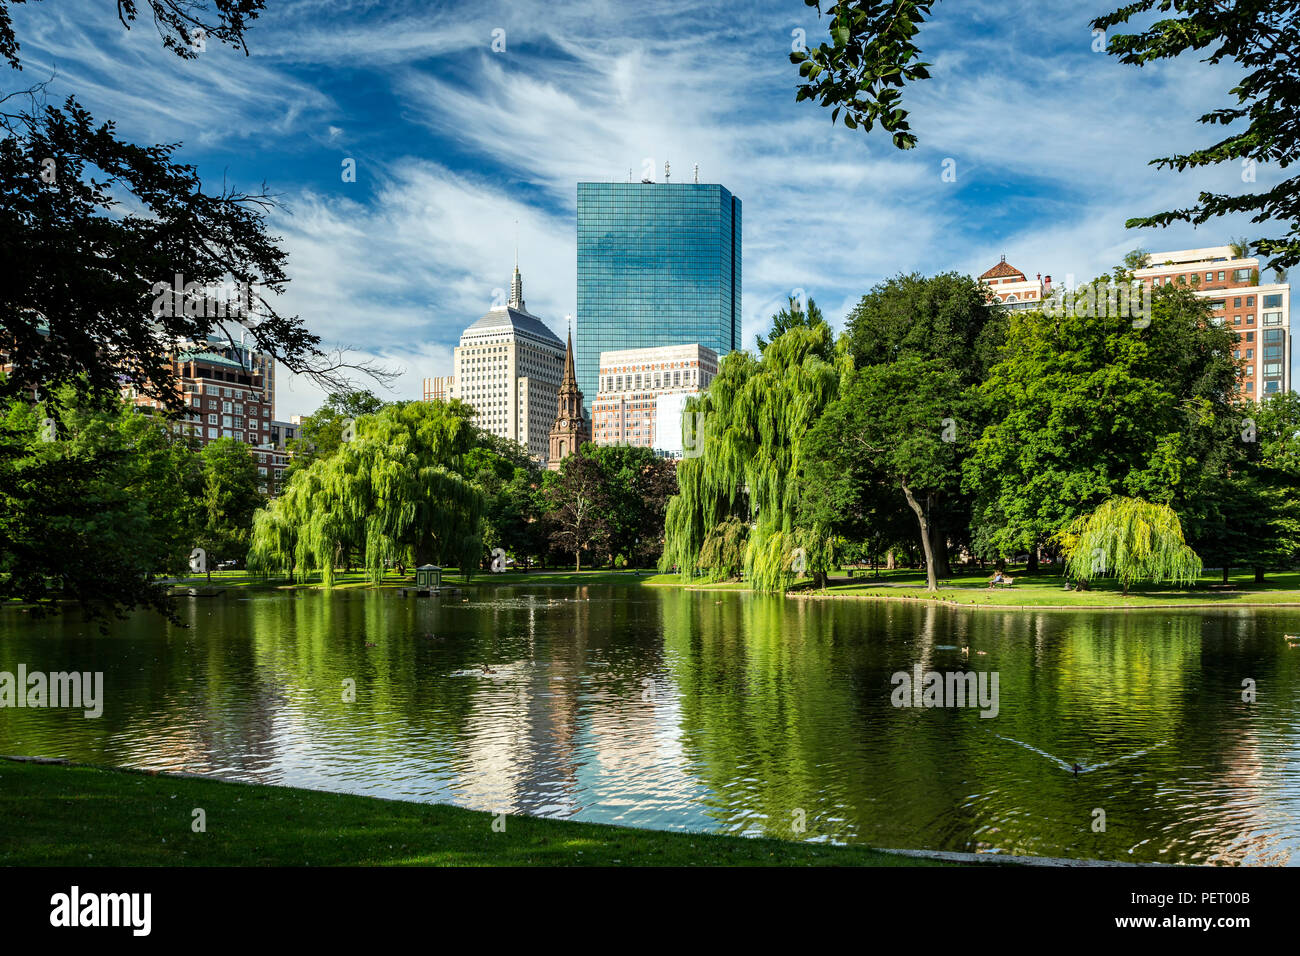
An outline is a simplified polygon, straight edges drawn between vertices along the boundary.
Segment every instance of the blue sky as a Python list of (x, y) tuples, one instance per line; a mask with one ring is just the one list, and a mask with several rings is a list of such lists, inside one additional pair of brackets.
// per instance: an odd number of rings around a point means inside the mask
[[(528, 307), (563, 335), (565, 314), (575, 312), (575, 183), (619, 178), (671, 161), (674, 179), (687, 181), (698, 162), (702, 181), (726, 184), (744, 203), (744, 338), (749, 346), (791, 290), (806, 290), (836, 324), (869, 287), (896, 272), (984, 271), (1002, 255), (1027, 274), (1093, 277), (1138, 245), (1152, 251), (1222, 244), (1234, 236), (1261, 234), (1243, 219), (1157, 231), (1125, 230), (1126, 217), (1189, 204), (1199, 190), (1268, 189), (1280, 176), (1264, 166), (1249, 185), (1234, 164), (1186, 175), (1155, 171), (1147, 161), (1209, 140), (1193, 118), (1225, 103), (1232, 74), (1191, 60), (1135, 69), (1094, 51), (1088, 20), (1108, 4), (966, 0), (937, 4), (939, 19), (919, 36), (935, 78), (907, 93), (920, 148), (902, 154), (885, 138), (832, 126), (827, 110), (794, 101), (795, 69), (787, 60), (796, 29), (820, 43), (826, 24), (800, 0), (739, 4), (597, 0), (458, 4), (274, 1), (248, 34), (249, 56), (211, 42), (195, 62), (165, 53), (150, 21), (122, 31), (113, 6), (87, 0), (48, 0), (11, 8), (26, 68), (7, 88), (56, 74), (52, 94), (72, 93), (134, 141), (181, 142), (180, 156), (214, 185), (266, 186), (281, 199), (272, 224), (289, 252), (292, 283), (280, 310), (300, 314), (330, 347), (347, 347), (403, 372), (388, 398), (419, 398), (421, 377), (448, 373), (458, 335), (510, 281), (516, 233)], [(321, 400), (312, 384), (284, 375), (279, 383), (276, 416), (309, 413)], [(356, 160), (357, 181), (343, 182), (340, 169), (345, 158)], [(956, 182), (942, 180), (945, 159), (955, 160)], [(505, 30), (505, 51), (491, 49), (497, 30)]]

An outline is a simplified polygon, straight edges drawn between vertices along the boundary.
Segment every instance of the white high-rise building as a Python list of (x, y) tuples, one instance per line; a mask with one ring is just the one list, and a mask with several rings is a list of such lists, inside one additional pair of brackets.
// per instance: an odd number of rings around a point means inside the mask
[(456, 398), (474, 407), (476, 424), (494, 434), (520, 443), (537, 461), (545, 463), (549, 450), (549, 432), (554, 421), (565, 356), (565, 344), (537, 317), (527, 311), (522, 295), (522, 280), (516, 263), (508, 304), (494, 307), (464, 331), (454, 352), (454, 375), (424, 380), (425, 399)]
[(718, 371), (718, 355), (711, 348), (698, 344), (607, 351), (599, 353), (599, 391), (592, 405), (593, 442), (598, 445), (633, 445), (653, 448), (668, 456), (679, 457), (682, 453), (681, 416), (686, 397), (706, 390)]

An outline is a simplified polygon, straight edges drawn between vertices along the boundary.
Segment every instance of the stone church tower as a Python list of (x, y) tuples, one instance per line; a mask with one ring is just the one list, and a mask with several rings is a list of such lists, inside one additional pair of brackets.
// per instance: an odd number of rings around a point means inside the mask
[(591, 432), (583, 411), (583, 394), (578, 387), (575, 374), (571, 332), (567, 341), (563, 378), (558, 392), (557, 415), (549, 435), (549, 456), (547, 466), (550, 471), (559, 470), (562, 459), (578, 450), (582, 444), (591, 440)]

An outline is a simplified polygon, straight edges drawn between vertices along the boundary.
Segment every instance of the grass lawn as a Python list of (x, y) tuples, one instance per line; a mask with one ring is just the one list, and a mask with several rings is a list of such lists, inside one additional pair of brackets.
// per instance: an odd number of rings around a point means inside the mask
[[(0, 759), (0, 866), (189, 865), (425, 865), (448, 866), (516, 865), (813, 866), (907, 866), (943, 864), (855, 847), (691, 833), (665, 832), (519, 816), (506, 816), (504, 831), (495, 832), (492, 815), (444, 805), (394, 801), (281, 787), (240, 784), (80, 766), (36, 764)], [(206, 812), (206, 832), (192, 832), (195, 807)]]
[[(500, 574), (480, 570), (475, 572), (468, 582), (454, 569), (443, 571), (443, 587), (456, 588), (519, 586), (570, 586), (604, 584), (641, 584), (659, 579), (677, 581), (674, 575), (660, 575), (649, 569), (633, 570), (588, 569), (577, 572), (571, 569), (530, 570), (526, 572), (510, 571)], [(178, 586), (228, 589), (311, 589), (321, 587), (319, 576), (314, 576), (306, 582), (291, 583), (285, 578), (264, 578), (244, 571), (213, 571), (210, 581), (206, 574), (172, 579)], [(364, 571), (339, 572), (335, 576), (335, 589), (355, 589), (372, 587)], [(404, 578), (391, 571), (379, 586), (384, 589), (414, 587), (414, 570)]]
[(922, 571), (883, 571), (878, 579), (868, 571), (856, 571), (854, 577), (838, 576), (832, 578), (826, 590), (806, 593), (902, 599), (935, 600), (974, 606), (1171, 607), (1213, 604), (1226, 606), (1300, 604), (1300, 573), (1270, 573), (1263, 584), (1255, 584), (1252, 572), (1230, 575), (1230, 589), (1221, 589), (1222, 574), (1207, 575), (1192, 589), (1175, 589), (1158, 586), (1137, 585), (1125, 596), (1114, 581), (1097, 581), (1087, 592), (1065, 591), (1060, 573), (1029, 575), (1012, 568), (1008, 573), (1016, 581), (1012, 587), (992, 589), (986, 587), (992, 571), (961, 574), (940, 582), (939, 590), (934, 595), (925, 591), (925, 577)]
[[(855, 570), (853, 578), (843, 568), (832, 575), (826, 590), (813, 591), (809, 580), (796, 583), (795, 592), (805, 596), (927, 600), (971, 606), (1085, 607), (1170, 607), (1204, 605), (1245, 606), (1300, 604), (1300, 573), (1270, 573), (1263, 584), (1256, 584), (1250, 571), (1230, 575), (1228, 588), (1223, 588), (1220, 573), (1205, 575), (1193, 590), (1137, 585), (1125, 596), (1114, 581), (1097, 581), (1088, 592), (1063, 591), (1063, 580), (1056, 571), (1031, 576), (1015, 568), (1008, 572), (1017, 582), (1010, 588), (989, 589), (986, 584), (993, 571), (961, 573), (940, 582), (938, 592), (926, 593), (924, 572), (916, 570), (881, 571), (878, 577), (869, 570)], [(695, 582), (685, 585), (677, 574), (660, 574), (650, 570), (553, 569), (503, 573), (477, 572), (467, 584), (455, 571), (444, 575), (444, 586), (469, 589), (489, 587), (565, 587), (612, 584), (687, 587), (705, 590), (747, 590), (745, 581)], [(211, 586), (225, 589), (319, 588), (319, 580), (291, 585), (280, 579), (266, 581), (242, 571), (213, 572)], [(335, 588), (343, 590), (371, 587), (363, 571), (337, 574)], [(392, 572), (380, 587), (387, 589), (413, 586), (410, 578), (402, 579)], [(207, 576), (182, 579), (184, 585), (207, 586)]]

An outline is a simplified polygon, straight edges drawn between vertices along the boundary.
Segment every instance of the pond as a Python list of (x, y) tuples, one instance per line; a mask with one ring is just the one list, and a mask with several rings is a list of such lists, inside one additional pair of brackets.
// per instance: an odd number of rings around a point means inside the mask
[[(912, 602), (813, 600), (651, 587), (592, 586), (568, 588), (483, 588), (424, 600), (377, 592), (267, 592), (182, 600), (183, 629), (142, 613), (112, 624), (106, 636), (74, 614), (38, 622), (13, 609), (0, 613), (0, 672), (103, 672), (103, 715), (94, 719), (72, 709), (0, 708), (0, 753), (59, 757), (99, 764), (210, 774), (252, 781), (624, 825), (916, 848), (1185, 863), (1284, 864), (1300, 859), (1300, 654), (1282, 636), (1300, 632), (1300, 609), (1128, 612), (963, 610)], [(987, 692), (961, 706), (930, 706), (901, 680), (931, 674)]]

